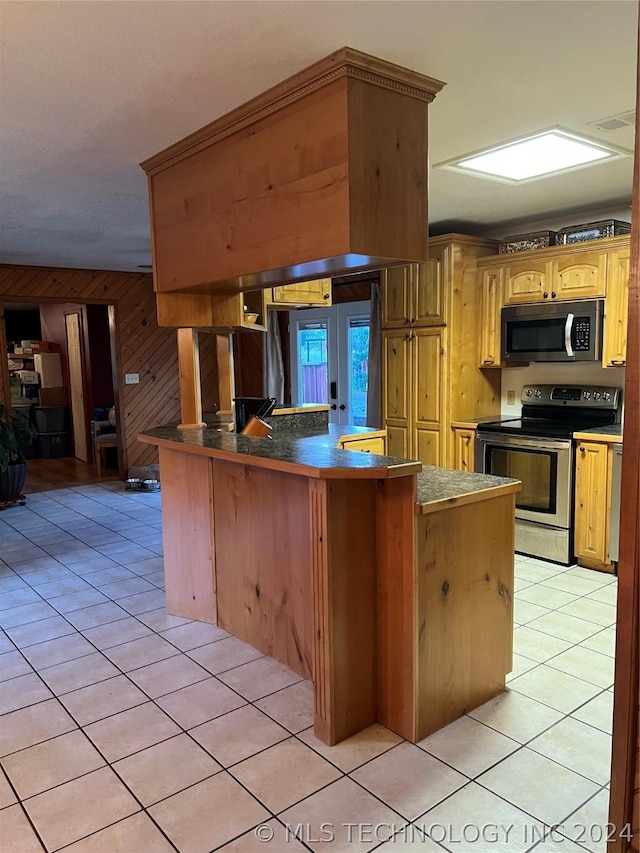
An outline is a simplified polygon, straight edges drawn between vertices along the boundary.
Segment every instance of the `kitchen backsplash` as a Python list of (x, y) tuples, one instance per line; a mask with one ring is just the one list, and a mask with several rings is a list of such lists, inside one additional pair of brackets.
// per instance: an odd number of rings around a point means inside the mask
[[(523, 385), (542, 383), (564, 385), (576, 385), (585, 384), (624, 387), (624, 369), (603, 368), (597, 364), (546, 364), (538, 363), (519, 368), (507, 368), (502, 370), (502, 387), (501, 412), (503, 417), (517, 417), (521, 411), (521, 393)], [(510, 396), (509, 392), (513, 392), (515, 399), (514, 404), (509, 403)]]

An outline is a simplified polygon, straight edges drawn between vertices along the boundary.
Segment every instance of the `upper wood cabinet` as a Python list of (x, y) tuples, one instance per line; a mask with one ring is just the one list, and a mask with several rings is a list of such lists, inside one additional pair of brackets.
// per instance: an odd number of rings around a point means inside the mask
[(189, 328), (200, 328), (212, 330), (230, 330), (234, 328), (261, 331), (266, 331), (267, 307), (265, 291), (261, 290), (241, 293), (200, 293), (196, 294), (176, 293), (156, 294), (158, 325), (162, 327)]
[(608, 281), (605, 305), (605, 316), (603, 350), (603, 357), (602, 362), (604, 367), (623, 367), (626, 363), (627, 326), (630, 267), (630, 247), (611, 252), (609, 259)]
[(574, 253), (563, 255), (553, 260), (552, 265), (551, 288), (550, 298), (555, 299), (571, 299), (592, 298), (605, 295), (607, 267), (607, 251), (582, 251), (576, 250)]
[(604, 367), (623, 367), (626, 362), (626, 340), (630, 247), (630, 236), (620, 236), (569, 246), (559, 246), (527, 252), (483, 257), (478, 260), (478, 285), (482, 294), (479, 367), (499, 366), (501, 315), (503, 305), (517, 303), (543, 303), (555, 301), (589, 299), (605, 297), (605, 313), (602, 363)]
[(485, 368), (500, 367), (501, 351), (501, 311), (503, 303), (503, 270), (498, 267), (489, 267), (481, 271), (480, 344), (479, 366)]
[(550, 293), (551, 264), (543, 258), (516, 258), (512, 254), (504, 264), (505, 292), (505, 303), (534, 302), (542, 300)]
[(286, 308), (288, 306), (294, 307), (328, 305), (332, 305), (332, 290), (330, 278), (326, 278), (271, 288), (269, 303)]
[(434, 258), (422, 263), (392, 268), (381, 271), (382, 326), (386, 328), (409, 326), (425, 326), (444, 325), (446, 321), (445, 296), (443, 286), (442, 265), (439, 259)]

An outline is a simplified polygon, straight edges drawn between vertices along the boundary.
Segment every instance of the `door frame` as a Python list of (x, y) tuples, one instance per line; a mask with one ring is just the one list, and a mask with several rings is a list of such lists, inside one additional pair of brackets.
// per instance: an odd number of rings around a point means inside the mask
[[(126, 443), (123, 439), (123, 433), (121, 428), (122, 392), (119, 376), (119, 366), (121, 362), (121, 350), (118, 332), (118, 304), (109, 300), (79, 298), (79, 299), (47, 297), (35, 297), (21, 296), (20, 302), (29, 303), (35, 306), (42, 304), (75, 304), (83, 307), (89, 305), (100, 305), (108, 308), (109, 337), (111, 356), (111, 368), (114, 396), (114, 404), (116, 408), (116, 427), (119, 437), (117, 449), (118, 467), (118, 477), (123, 480), (128, 467)], [(5, 399), (10, 407), (11, 399), (8, 366), (6, 357), (7, 349), (6, 331), (4, 313), (4, 305), (11, 301), (4, 298), (0, 303), (0, 340), (2, 368), (0, 372), (0, 380), (3, 384)]]

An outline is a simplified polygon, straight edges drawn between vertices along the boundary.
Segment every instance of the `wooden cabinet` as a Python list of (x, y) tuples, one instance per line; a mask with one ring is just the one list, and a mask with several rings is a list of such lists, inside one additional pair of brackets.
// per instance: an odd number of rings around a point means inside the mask
[(400, 330), (383, 331), (382, 345), (383, 380), (382, 401), (383, 423), (387, 432), (387, 451), (389, 455), (401, 458), (410, 458), (413, 451), (413, 430), (411, 406), (411, 391), (413, 378), (412, 369), (413, 360), (412, 355), (413, 350), (408, 331)]
[(627, 328), (630, 267), (630, 247), (611, 252), (609, 259), (608, 281), (605, 305), (605, 316), (602, 367), (623, 367), (626, 363)]
[(414, 430), (414, 454), (423, 464), (438, 466), (446, 465), (446, 454), (448, 394), (446, 394), (448, 377), (447, 364), (447, 329), (440, 327), (430, 329), (424, 328), (412, 330), (409, 337), (410, 357), (412, 361), (412, 378), (411, 383), (413, 398), (411, 402)]
[(208, 294), (157, 293), (156, 297), (158, 325), (162, 327), (189, 328), (201, 328), (211, 330), (245, 329), (266, 332), (266, 315), (267, 307), (265, 290), (228, 294)]
[(572, 299), (593, 298), (605, 295), (607, 267), (607, 254), (606, 250), (594, 251), (586, 251), (578, 249), (569, 254), (564, 254), (553, 260), (550, 299)]
[(577, 448), (575, 494), (575, 554), (580, 565), (601, 570), (614, 571), (609, 556), (609, 525), (611, 494), (611, 472), (612, 454), (611, 445), (605, 442), (579, 441)]
[(500, 313), (503, 305), (518, 303), (545, 303), (554, 301), (592, 299), (605, 297), (605, 313), (602, 367), (623, 367), (626, 362), (626, 338), (630, 245), (630, 236), (618, 236), (576, 245), (551, 247), (535, 251), (484, 257), (478, 260), (479, 276), (478, 285), (482, 293), (479, 366), (484, 367), (499, 366), (500, 338)]
[[(480, 312), (480, 291), (477, 285), (477, 258), (495, 252), (496, 242), (454, 234), (431, 239), (429, 245), (430, 263), (386, 270), (382, 279), (383, 325), (383, 424), (387, 431), (387, 451), (389, 455), (420, 460), (423, 464), (452, 467), (454, 444), (450, 426), (452, 420), (498, 414), (500, 406), (500, 372), (478, 370), (478, 319)], [(497, 306), (501, 301), (501, 295), (495, 291), (494, 299)]]
[(381, 272), (382, 323), (385, 328), (412, 326), (425, 326), (442, 325), (446, 322), (445, 305), (441, 264), (439, 259), (431, 259), (427, 262), (388, 269)]
[(445, 417), (446, 401), (444, 393), (446, 378), (446, 329), (441, 327), (431, 329), (425, 328), (402, 331), (396, 330), (383, 332), (383, 356), (385, 367), (385, 379), (383, 389), (383, 417), (387, 431), (389, 455), (407, 458), (416, 458), (426, 465), (444, 465), (445, 438), (446, 421)]
[(536, 302), (548, 297), (550, 291), (551, 265), (545, 258), (535, 257), (516, 258), (513, 254), (508, 261), (504, 262), (505, 294), (505, 304), (528, 302)]
[(332, 294), (331, 279), (327, 278), (276, 287), (269, 292), (269, 303), (282, 308), (291, 307), (302, 307), (326, 305), (332, 305)]
[(503, 270), (498, 267), (490, 267), (481, 271), (480, 340), (479, 366), (485, 368), (500, 367), (501, 353), (501, 311), (503, 303)]
[(596, 297), (605, 295), (607, 275), (607, 249), (587, 251), (573, 247), (568, 252), (567, 247), (553, 247), (549, 249), (526, 253), (529, 257), (504, 261), (505, 289), (505, 304), (583, 299)]
[(476, 428), (470, 428), (452, 427), (453, 439), (453, 463), (452, 467), (456, 470), (470, 472), (474, 472), (475, 468), (475, 448)]
[(370, 437), (366, 434), (361, 436), (346, 436), (341, 439), (338, 446), (341, 449), (357, 451), (381, 455), (385, 455), (385, 439), (383, 435), (378, 435), (374, 437)]

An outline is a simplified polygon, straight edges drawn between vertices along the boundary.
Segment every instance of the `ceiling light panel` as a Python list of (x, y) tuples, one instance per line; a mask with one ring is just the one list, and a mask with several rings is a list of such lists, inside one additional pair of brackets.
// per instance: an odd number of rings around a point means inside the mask
[(481, 177), (512, 183), (519, 183), (626, 156), (631, 153), (624, 150), (559, 129), (555, 128), (435, 165), (438, 168), (445, 168)]

